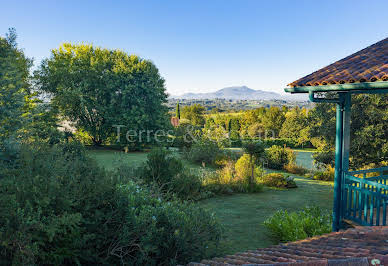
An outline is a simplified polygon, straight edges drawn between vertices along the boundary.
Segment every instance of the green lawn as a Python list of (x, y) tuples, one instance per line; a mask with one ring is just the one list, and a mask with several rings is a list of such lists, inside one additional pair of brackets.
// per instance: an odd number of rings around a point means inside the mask
[(301, 166), (307, 169), (316, 169), (316, 167), (314, 165), (312, 156), (313, 152), (312, 151), (298, 150), (293, 150), (296, 151), (296, 164)]
[(223, 242), (223, 249), (225, 254), (231, 254), (236, 252), (270, 246), (274, 244), (271, 240), (265, 227), (262, 225), (265, 220), (279, 209), (284, 209), (290, 211), (294, 211), (302, 209), (305, 205), (316, 205), (328, 210), (332, 209), (333, 192), (332, 183), (309, 180), (309, 179), (299, 177), (295, 178), (298, 188), (294, 189), (284, 190), (265, 189), (264, 192), (255, 194), (242, 194), (218, 197), (205, 200), (199, 202), (200, 205), (214, 212), (226, 229), (225, 234), (225, 239)]
[[(329, 211), (332, 207), (333, 193), (332, 183), (320, 181), (316, 181), (300, 177), (294, 177), (299, 188), (286, 190), (265, 189), (262, 193), (252, 194), (239, 194), (228, 196), (221, 196), (204, 200), (197, 203), (216, 214), (225, 228), (225, 238), (222, 243), (223, 253), (229, 254), (250, 249), (270, 246), (272, 243), (267, 231), (262, 225), (265, 220), (275, 212), (280, 209), (285, 209), (289, 211), (294, 211), (302, 209), (305, 205), (317, 205)], [(92, 150), (88, 152), (103, 166), (107, 169), (111, 170), (123, 163), (129, 164), (135, 167), (145, 161), (147, 153), (141, 152), (132, 152), (126, 154), (122, 152), (107, 150)], [(311, 163), (311, 153), (307, 152), (298, 152), (298, 156), (299, 162)], [(194, 170), (199, 170), (199, 166), (184, 161), (185, 165)]]
[(146, 160), (147, 153), (143, 152), (136, 152), (124, 153), (119, 151), (109, 150), (90, 150), (88, 152), (91, 157), (96, 159), (99, 163), (103, 167), (108, 170), (112, 170), (116, 168), (119, 164), (128, 164), (136, 167)]
[[(137, 167), (147, 159), (147, 152), (133, 152), (125, 153), (120, 151), (110, 150), (89, 150), (88, 152), (91, 157), (96, 159), (99, 163), (103, 167), (108, 170), (112, 170), (121, 164), (127, 164), (132, 166)], [(198, 165), (184, 160), (182, 160), (185, 166), (186, 166), (194, 171), (197, 171), (202, 168)], [(213, 170), (213, 168), (205, 168), (208, 170)]]

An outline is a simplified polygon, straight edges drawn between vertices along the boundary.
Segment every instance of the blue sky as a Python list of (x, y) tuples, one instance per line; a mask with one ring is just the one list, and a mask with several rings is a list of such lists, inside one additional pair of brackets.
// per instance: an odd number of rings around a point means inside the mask
[(204, 92), (213, 91), (228, 86), (245, 85), (251, 88), (281, 92), (287, 84), (315, 70), (355, 52), (388, 36), (388, 1), (358, 1), (268, 0), (235, 0), (123, 1), (11, 1), (0, 0), (0, 34), (4, 35), (9, 27), (15, 27), (19, 36), (19, 46), (23, 48), (28, 56), (34, 58), (37, 65), (42, 58), (48, 57), (51, 49), (58, 47), (63, 42), (85, 42), (108, 48), (118, 48), (151, 60), (156, 64), (166, 81), (167, 92), (176, 95), (186, 92)]

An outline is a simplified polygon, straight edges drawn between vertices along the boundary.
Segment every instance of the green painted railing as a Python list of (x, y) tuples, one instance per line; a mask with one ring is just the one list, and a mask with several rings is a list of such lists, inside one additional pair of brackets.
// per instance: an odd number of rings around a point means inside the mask
[(342, 217), (355, 222), (361, 225), (372, 226), (387, 225), (388, 190), (388, 167), (383, 167), (374, 169), (355, 171), (344, 173), (341, 199), (342, 203)]

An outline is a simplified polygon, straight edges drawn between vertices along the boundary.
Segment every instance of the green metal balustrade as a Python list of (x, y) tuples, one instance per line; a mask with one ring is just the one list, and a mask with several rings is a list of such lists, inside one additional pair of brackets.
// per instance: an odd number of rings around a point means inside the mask
[(388, 187), (387, 181), (388, 177), (388, 167), (348, 172), (343, 174), (343, 179), (342, 196), (341, 200), (342, 204), (342, 218), (355, 222), (361, 225), (374, 226), (387, 225)]

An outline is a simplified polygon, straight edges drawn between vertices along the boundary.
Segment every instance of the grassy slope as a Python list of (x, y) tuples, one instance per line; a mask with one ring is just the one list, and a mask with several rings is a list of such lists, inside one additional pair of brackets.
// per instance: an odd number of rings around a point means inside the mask
[[(228, 196), (217, 197), (201, 201), (198, 204), (214, 212), (219, 218), (221, 222), (225, 227), (225, 238), (223, 242), (223, 249), (225, 254), (268, 246), (272, 244), (271, 240), (262, 224), (263, 222), (277, 210), (284, 209), (291, 211), (298, 210), (305, 206), (314, 204), (329, 210), (332, 208), (332, 183), (315, 181), (300, 177), (296, 177), (298, 188), (289, 190), (283, 190), (265, 189), (264, 192), (256, 194), (240, 194)], [(138, 152), (134, 152), (125, 154), (121, 152), (106, 150), (94, 150), (88, 152), (91, 156), (97, 159), (101, 165), (110, 170), (115, 168), (119, 163), (127, 163), (134, 166), (137, 166), (146, 160), (146, 153)], [(187, 166), (194, 170), (198, 170), (199, 166), (184, 162)], [(308, 160), (308, 156), (301, 158), (301, 161)], [(308, 155), (307, 154), (301, 152), (297, 155)]]

